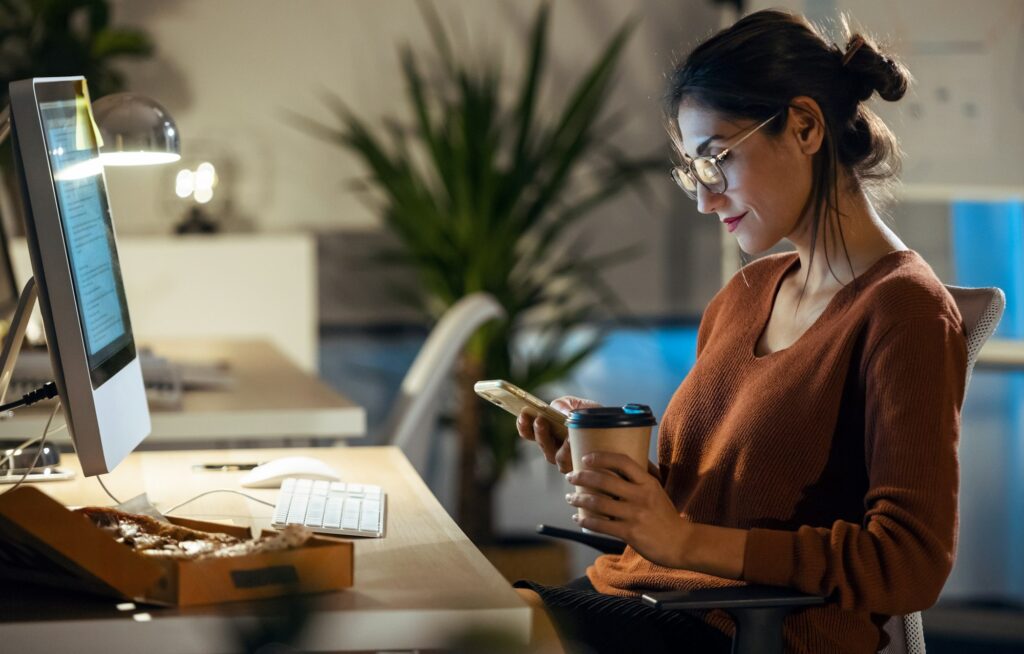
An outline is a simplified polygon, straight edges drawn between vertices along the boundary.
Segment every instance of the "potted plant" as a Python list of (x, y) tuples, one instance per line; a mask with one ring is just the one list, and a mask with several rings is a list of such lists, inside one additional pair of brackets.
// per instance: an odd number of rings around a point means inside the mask
[[(0, 0), (0, 108), (8, 107), (8, 86), (11, 81), (35, 77), (82, 75), (87, 79), (93, 99), (122, 90), (125, 79), (112, 64), (125, 57), (146, 57), (152, 55), (153, 47), (148, 36), (141, 30), (111, 26), (109, 0)], [(21, 211), (18, 203), (10, 202), (10, 191), (14, 186), (9, 142), (0, 151), (0, 171), (3, 175), (0, 202), (5, 214)], [(8, 214), (9, 226), (19, 232), (22, 228), (22, 221)]]
[(595, 255), (587, 254), (584, 240), (574, 228), (601, 206), (640, 180), (656, 161), (627, 156), (609, 143), (622, 119), (603, 116), (615, 68), (632, 26), (628, 23), (619, 29), (573, 89), (555, 119), (541, 118), (537, 99), (546, 68), (550, 6), (542, 3), (532, 24), (525, 73), (511, 104), (505, 102), (506, 82), (494, 56), (459, 60), (434, 9), (420, 4), (436, 49), (437, 69), (427, 76), (420, 67), (425, 58), (406, 47), (400, 54), (413, 121), (410, 126), (387, 120), (382, 128), (369, 125), (336, 96), (327, 99), (339, 122), (334, 126), (296, 116), (299, 126), (317, 137), (329, 139), (362, 161), (369, 175), (357, 184), (401, 243), (401, 250), (387, 253), (387, 262), (413, 266), (422, 285), (409, 297), (435, 318), (465, 294), (484, 290), (497, 298), (507, 311), (507, 320), (487, 325), (476, 334), (462, 356), (457, 371), (459, 457), (458, 522), (477, 545), (494, 541), (493, 496), (497, 482), (516, 458), (518, 437), (511, 417), (485, 405), (471, 391), (474, 381), (500, 377), (535, 392), (563, 378), (601, 344), (603, 331), (599, 326), (619, 304), (601, 279), (602, 269), (631, 255), (637, 248), (629, 246)]

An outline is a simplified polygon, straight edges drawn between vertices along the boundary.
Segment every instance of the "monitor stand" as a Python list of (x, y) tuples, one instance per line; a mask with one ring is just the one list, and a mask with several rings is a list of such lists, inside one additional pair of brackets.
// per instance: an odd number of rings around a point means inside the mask
[[(38, 297), (38, 290), (34, 277), (30, 277), (26, 283), (21, 294), (0, 354), (0, 404), (4, 403), (14, 370), (16, 361), (23, 345), (26, 330)], [(59, 452), (55, 446), (46, 445), (35, 466), (25, 478), (25, 482), (44, 481), (53, 481), (72, 478), (75, 473), (55, 467), (59, 464)], [(24, 472), (13, 472), (16, 462), (24, 461), (27, 456), (26, 466), (35, 458), (35, 452), (39, 449), (37, 444), (31, 448), (26, 447), (24, 454), (17, 456), (12, 452), (12, 459), (0, 466), (0, 484), (16, 483), (21, 480)], [(0, 444), (0, 460), (5, 459), (9, 448)], [(14, 448), (22, 443), (11, 442), (9, 447)]]
[(8, 331), (4, 339), (2, 351), (0, 355), (0, 404), (4, 403), (14, 370), (17, 359), (23, 344), (26, 330), (33, 310), (37, 302), (38, 290), (34, 277), (30, 277), (26, 283), (20, 295), (19, 300)]

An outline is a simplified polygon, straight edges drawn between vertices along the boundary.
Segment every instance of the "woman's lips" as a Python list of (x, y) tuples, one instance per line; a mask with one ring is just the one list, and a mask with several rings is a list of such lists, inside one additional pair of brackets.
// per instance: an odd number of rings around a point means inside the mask
[(746, 216), (747, 212), (742, 213), (744, 214), (728, 218), (723, 219), (722, 221), (726, 226), (729, 233), (733, 232), (737, 228), (740, 221)]

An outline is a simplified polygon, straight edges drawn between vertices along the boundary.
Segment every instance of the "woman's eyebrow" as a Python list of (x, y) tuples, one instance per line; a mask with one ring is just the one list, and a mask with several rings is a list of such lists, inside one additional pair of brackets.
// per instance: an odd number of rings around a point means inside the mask
[(709, 145), (711, 141), (712, 141), (724, 138), (720, 135), (716, 134), (709, 137), (703, 141), (699, 144), (696, 150), (698, 156), (704, 156), (706, 153)]

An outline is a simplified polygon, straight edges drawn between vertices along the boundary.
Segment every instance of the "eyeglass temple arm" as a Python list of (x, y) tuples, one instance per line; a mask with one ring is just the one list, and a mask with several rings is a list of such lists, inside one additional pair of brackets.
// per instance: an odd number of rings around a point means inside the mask
[(755, 127), (730, 146), (714, 157), (717, 161), (722, 162), (731, 150), (737, 147), (770, 122), (780, 114), (776, 113)]

